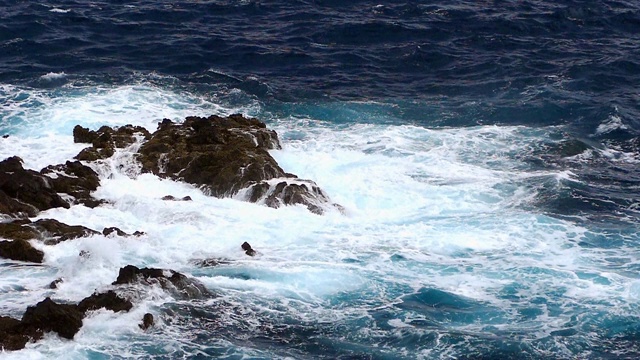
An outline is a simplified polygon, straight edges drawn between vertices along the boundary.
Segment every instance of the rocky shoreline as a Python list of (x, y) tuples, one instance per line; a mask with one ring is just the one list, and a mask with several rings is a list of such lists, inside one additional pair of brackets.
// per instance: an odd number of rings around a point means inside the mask
[[(222, 198), (231, 197), (275, 208), (291, 205), (301, 205), (319, 216), (329, 209), (344, 211), (340, 205), (332, 203), (326, 193), (312, 180), (301, 179), (282, 169), (268, 151), (281, 148), (277, 134), (257, 119), (235, 114), (230, 116), (188, 117), (181, 124), (165, 119), (160, 122), (157, 130), (151, 133), (144, 128), (130, 125), (114, 128), (104, 126), (94, 131), (77, 125), (73, 130), (74, 142), (89, 144), (72, 161), (47, 167), (39, 171), (24, 169), (21, 158), (14, 156), (0, 161), (0, 257), (24, 262), (43, 263), (46, 254), (32, 245), (31, 241), (39, 241), (47, 245), (55, 245), (61, 242), (94, 235), (115, 236), (136, 236), (145, 234), (138, 231), (130, 235), (115, 227), (104, 228), (101, 232), (78, 225), (68, 225), (53, 219), (30, 220), (42, 211), (54, 208), (69, 208), (75, 204), (93, 208), (106, 204), (104, 200), (94, 198), (92, 194), (100, 185), (100, 178), (96, 170), (101, 162), (117, 153), (118, 149), (135, 148), (135, 157), (142, 173), (152, 173), (160, 177), (188, 183), (200, 188), (206, 195)], [(107, 292), (93, 294), (76, 304), (60, 303), (48, 298), (27, 309), (21, 320), (0, 315), (0, 349), (15, 350), (23, 348), (28, 341), (38, 341), (47, 332), (55, 332), (61, 337), (72, 339), (82, 325), (82, 319), (88, 311), (104, 308), (114, 311), (128, 311), (134, 306), (127, 286), (159, 286), (176, 297), (197, 298), (214, 296), (202, 284), (187, 276), (171, 270), (140, 268), (129, 265), (120, 269), (120, 273)], [(153, 325), (153, 315), (146, 314), (140, 327), (145, 329)], [(252, 257), (256, 253), (247, 242), (239, 247)], [(162, 199), (168, 201), (191, 201), (190, 197), (179, 199), (169, 194)], [(50, 288), (54, 290), (63, 279), (56, 279), (51, 282)]]

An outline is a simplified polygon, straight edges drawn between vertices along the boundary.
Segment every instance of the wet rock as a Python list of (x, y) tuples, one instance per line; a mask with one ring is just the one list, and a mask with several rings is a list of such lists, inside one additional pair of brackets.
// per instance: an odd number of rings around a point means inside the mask
[(99, 130), (95, 131), (76, 125), (73, 130), (74, 142), (79, 143), (92, 143), (91, 147), (83, 149), (75, 158), (79, 160), (88, 161), (93, 161), (101, 159), (106, 159), (114, 154), (116, 148), (124, 148), (135, 143), (141, 137), (148, 139), (150, 135), (148, 131), (144, 128), (139, 126), (125, 125), (126, 126), (112, 128), (107, 126), (102, 126)]
[(246, 252), (244, 253), (250, 256), (255, 256), (256, 254), (256, 252), (251, 246), (248, 242), (244, 242), (241, 246), (241, 248)]
[(7, 239), (16, 240), (27, 240), (39, 238), (40, 234), (37, 230), (29, 226), (23, 226), (32, 222), (27, 219), (4, 223), (0, 223), (0, 237)]
[(69, 208), (70, 206), (57, 192), (51, 185), (51, 179), (35, 171), (24, 169), (22, 165), (22, 159), (15, 156), (6, 159), (0, 162), (0, 200), (2, 200), (2, 205), (0, 208), (5, 214), (21, 217), (25, 215), (30, 216), (35, 216), (38, 211), (45, 210), (57, 207)]
[[(320, 215), (324, 213), (323, 205), (331, 203), (328, 197), (313, 181), (296, 179), (287, 179), (284, 181), (278, 181), (275, 185), (265, 182), (258, 183), (249, 188), (248, 192), (250, 200), (254, 202), (262, 202), (266, 205), (273, 208), (278, 208), (284, 205), (304, 205), (310, 212)], [(342, 206), (331, 204), (340, 210)]]
[(0, 316), (0, 350), (18, 350), (23, 349), (30, 338), (27, 334), (23, 333), (22, 324), (20, 320), (9, 317)]
[(153, 315), (149, 313), (145, 313), (141, 324), (139, 324), (139, 326), (142, 330), (146, 330), (151, 327), (154, 326), (154, 319)]
[(116, 227), (107, 227), (109, 228), (104, 228), (102, 232), (103, 235), (108, 236), (111, 234), (115, 233), (118, 236), (124, 237), (125, 236), (130, 236), (127, 233)]
[(167, 195), (163, 197), (162, 196), (162, 200), (169, 201), (192, 201), (192, 198), (189, 196), (184, 196), (184, 197), (179, 199), (171, 195)]
[[(328, 197), (311, 181), (298, 179), (295, 175), (286, 173), (269, 154), (268, 150), (281, 148), (277, 135), (274, 131), (266, 129), (266, 125), (255, 118), (249, 118), (236, 114), (228, 117), (212, 116), (207, 118), (199, 117), (189, 117), (180, 125), (165, 119), (148, 141), (141, 146), (139, 160), (144, 171), (151, 172), (159, 176), (187, 182), (201, 187), (207, 194), (218, 197), (227, 197), (234, 196), (244, 189), (250, 188), (246, 200), (254, 202), (263, 202), (270, 206), (277, 207), (281, 205), (300, 204), (306, 205), (313, 213), (322, 213), (322, 206), (330, 203)], [(265, 182), (277, 178), (286, 179), (285, 186), (276, 193), (273, 192), (275, 186)], [(271, 194), (270, 200), (265, 198)]]
[(131, 235), (134, 236), (142, 236), (146, 235), (146, 233), (141, 231), (136, 231)]
[(195, 279), (186, 276), (175, 271), (155, 268), (138, 268), (132, 265), (128, 265), (120, 269), (119, 274), (116, 280), (112, 285), (136, 284), (151, 285), (157, 284), (166, 290), (177, 296), (190, 299), (206, 297), (211, 295), (204, 285)]
[(14, 240), (12, 241), (0, 241), (0, 257), (6, 258), (14, 260), (31, 262), (38, 263), (43, 263), (44, 254), (41, 250), (35, 249), (28, 241), (24, 240)]
[(23, 327), (28, 328), (35, 329), (46, 332), (52, 331), (57, 333), (62, 337), (69, 339), (73, 339), (74, 335), (78, 332), (82, 325), (83, 314), (78, 309), (76, 305), (64, 304), (57, 304), (48, 297), (34, 306), (28, 307), (21, 320)]
[(89, 251), (85, 250), (81, 250), (78, 255), (80, 257), (87, 259), (91, 257), (91, 253)]
[(63, 241), (100, 234), (100, 233), (92, 229), (78, 225), (68, 225), (53, 219), (41, 219), (29, 225), (40, 232), (45, 244), (54, 245)]
[(63, 280), (62, 278), (58, 278), (50, 283), (49, 286), (50, 289), (57, 289), (59, 284), (63, 282)]
[(93, 208), (105, 202), (91, 197), (91, 192), (96, 190), (100, 183), (98, 175), (94, 170), (78, 161), (68, 161), (64, 164), (49, 166), (41, 170), (41, 174), (46, 175), (51, 178), (50, 182), (52, 187), (59, 193), (65, 193), (75, 198), (74, 203), (83, 205)]
[(276, 133), (266, 129), (265, 125), (256, 119), (246, 118), (240, 115), (235, 115), (227, 118), (212, 116), (208, 118), (188, 117), (183, 124), (164, 122), (152, 136), (140, 149), (140, 160), (144, 170), (162, 176), (184, 181), (201, 186), (212, 195), (219, 197), (231, 196), (252, 182), (280, 176), (285, 173), (267, 152), (268, 149), (280, 148)]
[(95, 293), (81, 301), (78, 305), (78, 310), (85, 314), (88, 311), (104, 308), (115, 312), (124, 311), (129, 311), (133, 306), (132, 302), (117, 295), (112, 289), (105, 293)]
[(193, 261), (193, 265), (200, 267), (214, 267), (222, 265), (226, 265), (232, 263), (228, 260), (224, 259), (204, 259), (202, 260), (197, 260)]

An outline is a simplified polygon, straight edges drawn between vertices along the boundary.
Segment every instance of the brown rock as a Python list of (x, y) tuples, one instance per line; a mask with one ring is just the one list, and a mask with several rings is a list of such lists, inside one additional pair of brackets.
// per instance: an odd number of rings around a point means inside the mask
[(32, 247), (30, 243), (24, 240), (14, 240), (12, 241), (0, 241), (0, 257), (2, 257), (14, 260), (41, 263), (43, 262), (44, 254), (41, 250), (36, 249)]
[[(70, 206), (52, 187), (50, 183), (51, 179), (35, 171), (24, 169), (22, 165), (22, 159), (15, 156), (6, 159), (0, 162), (0, 193), (4, 194), (0, 196), (0, 200), (4, 200), (0, 210), (4, 210), (6, 214), (17, 216), (23, 216), (22, 210), (29, 216), (34, 216), (39, 211), (57, 207), (69, 208)], [(12, 212), (17, 209), (20, 213)]]

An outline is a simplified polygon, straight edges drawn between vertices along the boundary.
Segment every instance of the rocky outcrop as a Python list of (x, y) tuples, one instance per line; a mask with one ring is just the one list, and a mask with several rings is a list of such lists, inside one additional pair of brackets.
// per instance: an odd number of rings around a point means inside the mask
[(132, 265), (128, 265), (120, 269), (119, 274), (116, 280), (112, 285), (138, 284), (147, 285), (158, 285), (165, 290), (181, 298), (191, 299), (207, 297), (211, 295), (204, 285), (200, 282), (175, 271), (155, 268), (138, 268)]
[(68, 161), (64, 164), (49, 166), (41, 170), (41, 174), (48, 176), (51, 186), (59, 193), (65, 193), (71, 196), (76, 204), (82, 204), (88, 207), (93, 208), (105, 202), (91, 197), (91, 192), (96, 190), (100, 183), (98, 175), (94, 170), (78, 161)]
[(42, 263), (44, 258), (44, 253), (40, 250), (34, 248), (28, 241), (20, 239), (21, 240), (5, 241), (0, 241), (0, 257), (14, 260), (38, 263)]
[(33, 336), (29, 336), (27, 332), (23, 329), (21, 321), (10, 317), (0, 316), (0, 350), (18, 350), (24, 348), (26, 344)]
[(107, 126), (103, 126), (96, 131), (91, 130), (78, 125), (73, 129), (74, 143), (89, 143), (93, 146), (84, 149), (74, 158), (85, 161), (93, 161), (110, 157), (114, 154), (116, 148), (124, 148), (136, 142), (141, 137), (145, 139), (149, 138), (150, 134), (145, 128), (138, 126), (127, 125), (120, 127), (112, 128)]
[(39, 231), (44, 243), (48, 245), (53, 245), (63, 241), (100, 234), (100, 233), (92, 229), (79, 225), (68, 225), (53, 219), (41, 219), (28, 225)]
[(26, 218), (8, 223), (0, 223), (0, 236), (7, 239), (20, 240), (39, 239), (48, 245), (53, 245), (63, 241), (99, 234), (98, 232), (86, 227), (78, 225), (68, 225), (53, 219), (42, 219), (32, 222)]
[(151, 172), (159, 176), (187, 182), (199, 186), (208, 194), (218, 197), (230, 197), (240, 195), (244, 200), (261, 203), (275, 208), (284, 205), (302, 204), (317, 215), (323, 213), (323, 208), (331, 203), (328, 198), (313, 181), (299, 179), (294, 175), (285, 172), (267, 151), (281, 148), (277, 135), (273, 130), (268, 130), (265, 124), (254, 118), (247, 118), (241, 115), (222, 117), (213, 115), (207, 118), (199, 117), (188, 117), (181, 125), (165, 118), (159, 125), (159, 128), (139, 150), (139, 160), (144, 171)]
[(70, 206), (57, 192), (51, 185), (51, 179), (35, 171), (24, 169), (22, 165), (22, 159), (16, 156), (5, 159), (0, 162), (0, 203), (0, 210), (5, 214), (17, 217), (34, 216), (40, 211), (58, 207), (69, 208)]
[(37, 329), (37, 331), (46, 332), (52, 331), (58, 333), (62, 338), (72, 339), (79, 330), (82, 325), (83, 314), (79, 310), (76, 305), (70, 304), (57, 304), (48, 297), (34, 306), (28, 307), (21, 320), (23, 327), (29, 329)]
[(72, 304), (58, 304), (48, 297), (34, 306), (29, 306), (20, 320), (9, 317), (0, 316), (0, 349), (9, 350), (18, 350), (24, 348), (27, 342), (40, 340), (46, 332), (54, 332), (63, 338), (72, 339), (82, 326), (82, 320), (86, 312), (103, 308), (116, 312), (130, 310), (133, 306), (131, 302), (118, 296), (113, 290), (106, 293), (94, 294), (81, 301), (78, 305)]

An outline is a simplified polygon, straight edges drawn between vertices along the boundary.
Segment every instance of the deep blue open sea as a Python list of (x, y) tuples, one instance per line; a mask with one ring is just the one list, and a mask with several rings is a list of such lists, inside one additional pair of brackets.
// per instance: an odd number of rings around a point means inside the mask
[[(347, 210), (318, 216), (299, 206), (273, 209), (235, 199), (208, 198), (193, 186), (138, 173), (131, 148), (93, 166), (103, 179), (94, 196), (110, 203), (97, 208), (52, 209), (37, 216), (98, 229), (110, 226), (147, 233), (137, 240), (93, 236), (53, 245), (33, 244), (45, 252), (44, 266), (28, 266), (0, 258), (0, 315), (17, 317), (48, 295), (58, 302), (76, 302), (98, 290), (110, 289), (120, 267), (130, 265), (175, 269), (201, 281), (217, 296), (188, 302), (158, 289), (147, 290), (128, 314), (101, 310), (89, 315), (72, 342), (52, 335), (17, 352), (0, 352), (0, 359), (207, 359), (640, 359), (640, 3), (634, 1), (371, 1), (367, 0), (57, 1), (0, 0), (0, 135), (0, 158), (18, 155), (35, 171), (73, 158), (84, 146), (73, 143), (72, 130), (77, 123), (90, 128), (135, 124), (153, 130), (163, 117), (181, 122), (186, 116), (241, 113), (259, 118), (279, 134), (284, 148), (271, 153), (286, 171), (314, 181)], [(146, 312), (155, 316), (157, 325), (146, 332), (137, 327)], [(197, 261), (209, 258), (229, 260), (218, 267), (199, 267)], [(248, 240), (260, 255), (250, 259), (239, 247)], [(165, 202), (162, 195), (192, 196), (193, 202)], [(65, 279), (55, 291), (46, 286), (60, 276)], [(90, 250), (94, 257), (77, 257), (81, 250)]]

